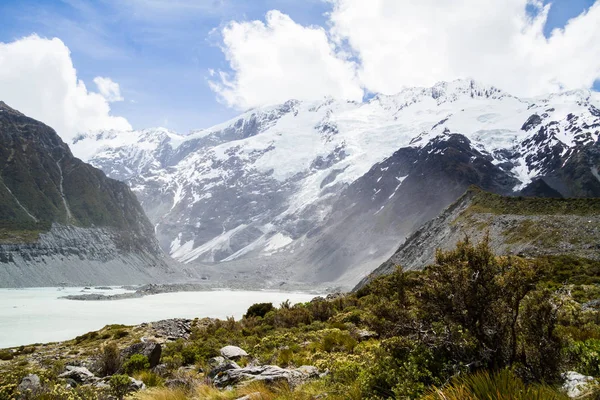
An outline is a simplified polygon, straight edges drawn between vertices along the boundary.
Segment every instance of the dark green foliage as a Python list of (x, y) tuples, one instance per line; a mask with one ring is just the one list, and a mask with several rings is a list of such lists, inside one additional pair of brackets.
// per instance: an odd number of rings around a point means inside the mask
[(113, 334), (113, 338), (116, 340), (120, 339), (129, 335), (129, 332), (125, 331), (126, 330), (118, 329), (120, 330), (116, 330)]
[(13, 353), (7, 350), (0, 350), (0, 360), (4, 360), (4, 361), (8, 360), (12, 360), (14, 357)]
[(269, 312), (274, 310), (273, 304), (271, 303), (256, 303), (258, 304), (254, 304), (248, 308), (247, 312), (244, 317), (246, 318), (257, 317), (263, 317)]
[(122, 367), (123, 371), (128, 374), (131, 375), (137, 372), (141, 372), (150, 368), (150, 364), (147, 357), (141, 354), (135, 354), (123, 362)]
[(108, 376), (113, 374), (117, 372), (121, 366), (120, 353), (118, 348), (116, 344), (112, 342), (106, 344), (102, 347), (100, 356), (99, 361), (99, 367), (101, 376)]
[(118, 398), (116, 399), (122, 400), (127, 393), (129, 393), (130, 389), (131, 382), (129, 376), (125, 375), (114, 375), (110, 377), (110, 382), (111, 390), (112, 394)]

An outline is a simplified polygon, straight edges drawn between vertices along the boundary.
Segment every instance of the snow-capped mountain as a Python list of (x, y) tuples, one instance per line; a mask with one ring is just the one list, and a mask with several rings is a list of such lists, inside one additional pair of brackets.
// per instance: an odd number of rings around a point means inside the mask
[(364, 103), (327, 100), (316, 102), (289, 101), (284, 104), (251, 110), (225, 123), (184, 136), (162, 129), (122, 132), (96, 132), (79, 136), (72, 145), (74, 153), (111, 176), (130, 184), (154, 225), (161, 247), (181, 262), (219, 263), (224, 268), (243, 266), (249, 271), (260, 270), (273, 279), (294, 279), (353, 283), (393, 252), (404, 236), (458, 198), (470, 183), (507, 195), (519, 192), (530, 195), (600, 196), (600, 110), (588, 91), (575, 91), (526, 100), (470, 80), (461, 80), (425, 88), (410, 88), (392, 96), (379, 95)]

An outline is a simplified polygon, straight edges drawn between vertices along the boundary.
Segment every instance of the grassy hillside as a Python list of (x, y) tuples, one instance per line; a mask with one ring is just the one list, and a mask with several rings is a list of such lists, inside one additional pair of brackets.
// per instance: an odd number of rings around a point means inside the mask
[(578, 198), (572, 199), (550, 198), (514, 197), (502, 196), (484, 191), (476, 187), (470, 187), (465, 196), (471, 197), (471, 204), (466, 213), (490, 213), (498, 215), (502, 214), (519, 215), (568, 215), (587, 216), (591, 215), (595, 216), (600, 215), (600, 198)]

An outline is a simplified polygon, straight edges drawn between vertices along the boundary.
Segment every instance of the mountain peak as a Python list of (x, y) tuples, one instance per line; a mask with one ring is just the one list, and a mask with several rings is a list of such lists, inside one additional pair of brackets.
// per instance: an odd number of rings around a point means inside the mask
[(22, 116), (25, 115), (7, 105), (5, 102), (1, 101), (0, 102), (0, 112), (6, 112), (10, 114)]

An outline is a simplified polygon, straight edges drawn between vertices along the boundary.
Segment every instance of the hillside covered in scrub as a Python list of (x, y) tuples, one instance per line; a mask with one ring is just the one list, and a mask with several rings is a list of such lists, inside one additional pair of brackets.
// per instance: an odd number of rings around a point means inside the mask
[(595, 379), (600, 377), (600, 261), (569, 255), (549, 255), (533, 258), (494, 255), (491, 246), (493, 239), (485, 237), (481, 242), (461, 241), (451, 250), (437, 252), (434, 261), (421, 271), (398, 270), (377, 278), (354, 293), (318, 298), (303, 304), (254, 304), (240, 321), (207, 319), (162, 321), (133, 327), (111, 326), (62, 343), (8, 349), (0, 352), (0, 398), (81, 399), (127, 398), (144, 400), (159, 399), (412, 399), (568, 399), (568, 395), (591, 399), (597, 398)]
[(591, 259), (600, 260), (600, 198), (578, 198), (570, 199), (502, 196), (484, 191), (472, 185), (466, 193), (450, 206), (439, 216), (423, 225), (405, 240), (392, 257), (360, 282), (356, 288), (361, 287), (374, 277), (391, 273), (400, 265), (406, 270), (421, 269), (434, 261), (437, 249), (449, 250), (466, 237), (479, 241), (487, 234), (490, 239), (490, 246), (497, 255), (519, 255), (523, 257), (535, 257), (569, 255)]

